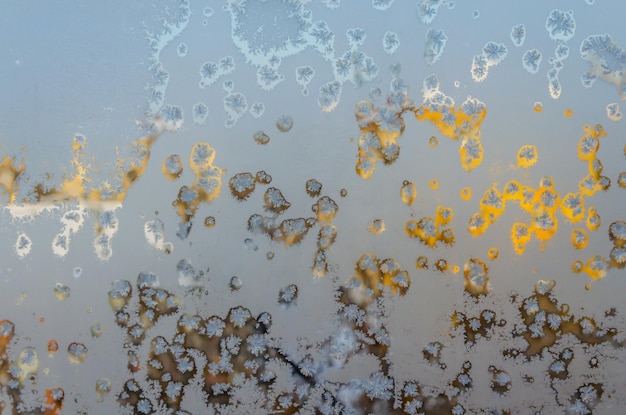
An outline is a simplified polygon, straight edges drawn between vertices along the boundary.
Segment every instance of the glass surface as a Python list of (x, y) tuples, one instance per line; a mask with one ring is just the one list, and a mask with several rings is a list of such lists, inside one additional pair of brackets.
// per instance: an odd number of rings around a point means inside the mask
[(626, 131), (620, 108), (626, 97), (626, 3), (615, 0), (516, 2), (428, 0), (404, 1), (293, 0), (34, 2), (7, 0), (0, 14), (0, 284), (0, 414), (134, 413), (139, 414), (623, 414), (626, 410), (625, 291), (626, 239)]

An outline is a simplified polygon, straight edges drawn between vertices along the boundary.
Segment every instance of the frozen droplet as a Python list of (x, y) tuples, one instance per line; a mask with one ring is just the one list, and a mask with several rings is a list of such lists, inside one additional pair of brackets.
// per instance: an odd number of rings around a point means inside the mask
[(258, 246), (256, 245), (252, 239), (248, 238), (247, 237), (244, 241), (245, 247), (251, 250), (256, 251), (258, 250)]
[(67, 349), (69, 361), (73, 364), (77, 364), (81, 363), (86, 359), (88, 350), (84, 344), (75, 342), (69, 344)]
[(69, 297), (71, 292), (71, 288), (66, 285), (61, 283), (56, 283), (54, 290), (55, 295), (59, 301), (63, 301)]
[(83, 270), (81, 267), (75, 267), (72, 274), (74, 278), (80, 278), (82, 274)]
[(90, 329), (91, 333), (94, 338), (97, 338), (101, 336), (104, 330), (102, 323), (96, 323), (92, 325)]
[(99, 378), (96, 380), (96, 384), (95, 388), (98, 395), (98, 402), (102, 402), (104, 398), (111, 390), (112, 385), (111, 381), (107, 378)]

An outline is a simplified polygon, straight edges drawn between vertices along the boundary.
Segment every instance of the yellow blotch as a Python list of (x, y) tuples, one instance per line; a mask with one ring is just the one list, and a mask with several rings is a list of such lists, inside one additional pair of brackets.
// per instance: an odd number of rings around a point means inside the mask
[(392, 294), (397, 294), (404, 295), (410, 286), (410, 277), (407, 271), (401, 269), (399, 264), (395, 260), (391, 259), (380, 260), (372, 252), (361, 256), (357, 262), (354, 269), (355, 273), (349, 280), (357, 280), (361, 282), (360, 287), (365, 290), (369, 290), (369, 295), (373, 298), (380, 296), (385, 288), (389, 288)]
[(429, 182), (429, 185), (432, 190), (436, 190), (439, 186), (438, 180), (434, 179)]
[(452, 246), (454, 244), (455, 240), (455, 235), (453, 230), (451, 229), (446, 229), (444, 230), (438, 234), (438, 240), (444, 243), (444, 244)]
[(471, 138), (465, 137), (462, 142), (461, 146), (459, 149), (460, 157), (462, 166), (466, 171), (470, 171), (480, 165), (482, 162), (484, 154), (484, 150), (481, 141), (477, 138)]
[(598, 179), (599, 176), (593, 173), (589, 173), (583, 178), (579, 181), (578, 188), (580, 192), (583, 196), (593, 196), (597, 192), (603, 189)]
[(7, 204), (14, 204), (16, 201), (17, 192), (19, 188), (18, 182), (18, 178), (24, 174), (25, 168), (24, 163), (17, 165), (15, 159), (5, 155), (0, 163), (0, 187), (3, 188), (2, 193), (4, 194), (8, 194), (8, 199)]
[(435, 147), (438, 145), (438, 140), (436, 136), (431, 136), (429, 140), (429, 145), (434, 148)]
[(505, 210), (506, 206), (506, 203), (502, 195), (498, 190), (495, 183), (491, 188), (487, 190), (483, 196), (480, 202), (480, 210), (483, 216), (487, 219), (489, 223), (493, 223)]
[(470, 200), (472, 195), (472, 191), (470, 187), (464, 187), (459, 193), (461, 198), (466, 201)]
[(604, 129), (603, 125), (599, 123), (598, 123), (591, 127), (591, 128), (589, 132), (593, 137), (600, 138), (606, 137), (607, 135), (606, 131)]
[(415, 266), (419, 269), (428, 269), (428, 261), (427, 257), (423, 256), (421, 256), (417, 258)]
[(579, 193), (568, 193), (560, 202), (561, 213), (573, 223), (577, 223), (584, 218), (585, 211), (584, 204), (584, 200), (583, 196)]
[(436, 222), (437, 226), (445, 225), (449, 223), (453, 218), (454, 217), (454, 213), (452, 209), (448, 207), (445, 207), (441, 205), (437, 207), (436, 218)]
[(571, 239), (572, 244), (574, 248), (578, 250), (583, 249), (587, 246), (589, 240), (587, 232), (581, 228), (577, 228), (572, 230)]
[(521, 192), (521, 196), (520, 207), (530, 214), (532, 215), (538, 212), (539, 207), (536, 196), (536, 190), (527, 186), (523, 186)]
[(558, 228), (558, 220), (552, 216), (547, 213), (544, 213), (539, 216), (532, 219), (530, 228), (538, 240), (542, 241), (546, 241), (550, 239), (556, 232)]
[(323, 223), (327, 224), (333, 221), (336, 215), (338, 210), (338, 206), (333, 199), (327, 196), (322, 196), (312, 207), (312, 211), (316, 214), (317, 220)]
[(542, 188), (535, 193), (535, 200), (537, 208), (535, 213), (538, 214), (546, 213), (547, 212), (550, 216), (554, 216), (558, 207), (560, 206), (560, 195), (551, 188)]
[(455, 241), (455, 235), (453, 230), (444, 227), (453, 219), (453, 209), (442, 206), (438, 206), (437, 210), (436, 219), (428, 217), (423, 217), (418, 221), (410, 220), (405, 223), (405, 233), (409, 236), (420, 240), (425, 245), (431, 248), (436, 247), (439, 242), (449, 245), (453, 245)]
[(499, 250), (495, 247), (493, 247), (488, 250), (488, 255), (491, 260), (493, 260), (497, 259), (499, 255)]
[(402, 185), (400, 193), (401, 199), (406, 205), (410, 206), (414, 201), (417, 195), (417, 191), (415, 186), (411, 181), (405, 180)]
[(481, 295), (487, 295), (491, 291), (490, 282), (488, 275), (488, 268), (483, 261), (478, 258), (470, 258), (468, 262), (464, 264), (464, 290), (473, 296), (477, 297)]
[(25, 380), (30, 378), (36, 376), (38, 369), (39, 363), (39, 359), (35, 349), (32, 347), (27, 347), (22, 350), (14, 363), (19, 370), (16, 377), (19, 382), (23, 384)]
[(174, 154), (169, 156), (163, 161), (162, 166), (162, 172), (168, 180), (173, 181), (179, 178), (183, 172), (182, 161), (180, 155)]
[[(415, 116), (419, 121), (427, 120), (433, 123), (441, 132), (445, 136), (454, 139), (462, 138), (461, 145), (459, 149), (460, 157), (462, 166), (468, 171), (476, 167), (481, 164), (484, 153), (480, 139), (480, 135), (479, 128), (486, 114), (486, 108), (481, 109), (477, 114), (469, 115), (464, 113), (461, 106), (457, 111), (453, 106), (443, 107), (436, 111), (432, 109), (423, 106), (414, 110)], [(451, 123), (443, 116), (452, 114), (455, 118), (455, 122)]]
[[(468, 115), (463, 112), (461, 106), (457, 111), (453, 106), (443, 107), (438, 111), (428, 108), (422, 106), (415, 111), (416, 118), (420, 121), (426, 120), (432, 122), (441, 132), (444, 136), (455, 139), (461, 136), (467, 136), (471, 135), (477, 131), (486, 114), (486, 108), (481, 110), (478, 114), (472, 115)], [(452, 113), (456, 118), (455, 123), (447, 123), (443, 115)]]
[(380, 219), (376, 219), (372, 221), (372, 223), (367, 227), (368, 232), (378, 235), (385, 231), (385, 227), (384, 220)]
[(539, 185), (539, 189), (554, 189), (554, 181), (551, 176), (543, 176), (540, 180)]
[[(150, 150), (160, 134), (165, 128), (165, 124), (158, 118), (153, 121), (158, 132), (138, 139), (132, 143), (132, 150), (136, 157), (132, 160), (118, 159), (117, 164), (118, 177), (114, 179), (116, 181), (115, 190), (107, 181), (99, 188), (88, 187), (91, 181), (88, 174), (91, 166), (84, 161), (86, 157), (84, 153), (87, 142), (86, 138), (81, 134), (76, 134), (73, 139), (71, 147), (73, 154), (70, 164), (74, 171), (64, 176), (60, 183), (52, 184), (40, 182), (34, 185), (31, 194), (31, 199), (24, 201), (25, 205), (37, 204), (43, 207), (66, 201), (73, 200), (84, 202), (86, 206), (97, 210), (104, 209), (103, 202), (120, 202), (124, 200), (131, 185), (144, 174), (150, 155)], [(18, 179), (24, 172), (25, 168), (23, 164), (17, 166), (13, 158), (5, 156), (0, 164), (0, 187), (4, 188), (3, 192), (9, 196), (8, 204), (15, 204), (19, 202), (16, 197)], [(51, 175), (46, 175), (49, 180)]]
[(215, 217), (211, 216), (206, 216), (204, 222), (205, 227), (210, 228), (214, 227), (216, 223), (216, 221)]
[(538, 154), (537, 147), (533, 145), (523, 145), (519, 150), (517, 154), (517, 164), (518, 168), (528, 168), (532, 166), (536, 163), (538, 158)]
[(379, 270), (382, 274), (382, 285), (391, 289), (392, 294), (398, 293), (401, 295), (405, 294), (410, 286), (410, 278), (408, 272), (405, 270), (401, 270), (399, 265), (394, 259), (386, 259), (380, 263)]
[(503, 197), (505, 201), (511, 200), (519, 202), (522, 202), (523, 198), (523, 187), (517, 180), (512, 180), (507, 183), (504, 187), (503, 192)]
[(592, 279), (597, 280), (604, 278), (609, 268), (609, 265), (605, 258), (597, 254), (596, 256), (589, 258), (584, 268), (584, 270)]
[(517, 222), (513, 224), (511, 231), (511, 238), (513, 245), (515, 251), (517, 255), (523, 254), (525, 250), (526, 244), (530, 241), (531, 233), (528, 226), (523, 223)]
[(435, 267), (439, 272), (443, 272), (447, 271), (450, 267), (445, 259), (440, 259), (435, 262)]
[(542, 112), (543, 108), (543, 104), (540, 102), (538, 101), (534, 103), (533, 108), (535, 112), (540, 113)]
[(595, 231), (596, 230), (600, 227), (601, 223), (601, 219), (595, 208), (596, 207), (590, 207), (588, 211), (588, 215), (586, 221), (587, 228), (591, 231)]
[[(393, 164), (399, 155), (399, 147), (397, 141), (402, 135), (405, 129), (404, 112), (412, 111), (418, 121), (430, 121), (439, 129), (444, 136), (454, 139), (463, 138), (460, 149), (462, 166), (468, 170), (473, 169), (481, 163), (484, 152), (480, 140), (479, 127), (486, 114), (486, 106), (482, 103), (478, 104), (474, 101), (456, 109), (452, 106), (439, 106), (435, 109), (424, 106), (416, 107), (406, 103), (395, 114), (393, 125), (382, 127), (377, 122), (378, 109), (369, 101), (362, 101), (357, 104), (355, 110), (355, 116), (361, 132), (358, 142), (358, 154), (356, 166), (356, 171), (362, 178), (367, 179), (373, 174), (377, 162), (382, 160), (386, 164)], [(463, 113), (463, 108), (467, 109), (469, 114)], [(429, 144), (433, 145), (436, 141), (431, 139)]]
[(438, 235), (435, 226), (435, 222), (432, 218), (424, 217), (418, 221), (410, 220), (405, 223), (405, 233), (409, 236), (420, 240), (424, 244), (431, 248), (435, 247), (438, 241)]
[(564, 116), (568, 118), (572, 116), (574, 112), (572, 108), (570, 107), (569, 107), (564, 110)]
[(189, 160), (189, 166), (194, 173), (195, 177), (192, 186), (182, 186), (179, 191), (178, 197), (173, 203), (178, 215), (184, 223), (191, 221), (199, 207), (201, 203), (210, 203), (218, 197), (221, 190), (223, 169), (213, 166), (213, 161), (215, 157), (215, 151), (208, 143), (202, 142), (198, 142), (191, 149)]
[(489, 224), (488, 220), (485, 217), (482, 212), (479, 212), (474, 214), (470, 217), (468, 227), (468, 231), (472, 236), (476, 237), (482, 234), (487, 228)]

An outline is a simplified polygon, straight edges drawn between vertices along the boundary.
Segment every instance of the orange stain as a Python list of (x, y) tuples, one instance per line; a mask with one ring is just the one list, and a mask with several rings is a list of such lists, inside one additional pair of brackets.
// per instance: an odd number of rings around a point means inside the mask
[(61, 415), (64, 397), (64, 392), (62, 388), (52, 388), (50, 389), (46, 389), (45, 396), (46, 396), (45, 407), (43, 414), (46, 415)]
[(6, 348), (13, 338), (14, 332), (14, 325), (11, 321), (7, 320), (0, 320), (0, 328), (3, 328), (0, 332), (0, 356), (3, 356), (6, 352)]
[(55, 340), (53, 339), (48, 342), (48, 353), (50, 356), (54, 356), (54, 355), (59, 349), (59, 343)]

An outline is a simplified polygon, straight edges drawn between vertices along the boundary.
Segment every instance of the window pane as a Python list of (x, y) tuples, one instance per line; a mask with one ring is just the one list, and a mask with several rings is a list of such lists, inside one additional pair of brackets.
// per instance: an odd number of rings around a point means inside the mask
[(36, 4), (8, 0), (0, 17), (1, 74), (0, 164), (0, 413), (159, 413), (412, 414), (623, 413), (625, 397), (623, 274), (626, 263), (625, 130), (620, 107), (626, 97), (625, 3), (584, 1), (493, 4), (444, 0), (395, 1), (285, 0), (55, 2)]

